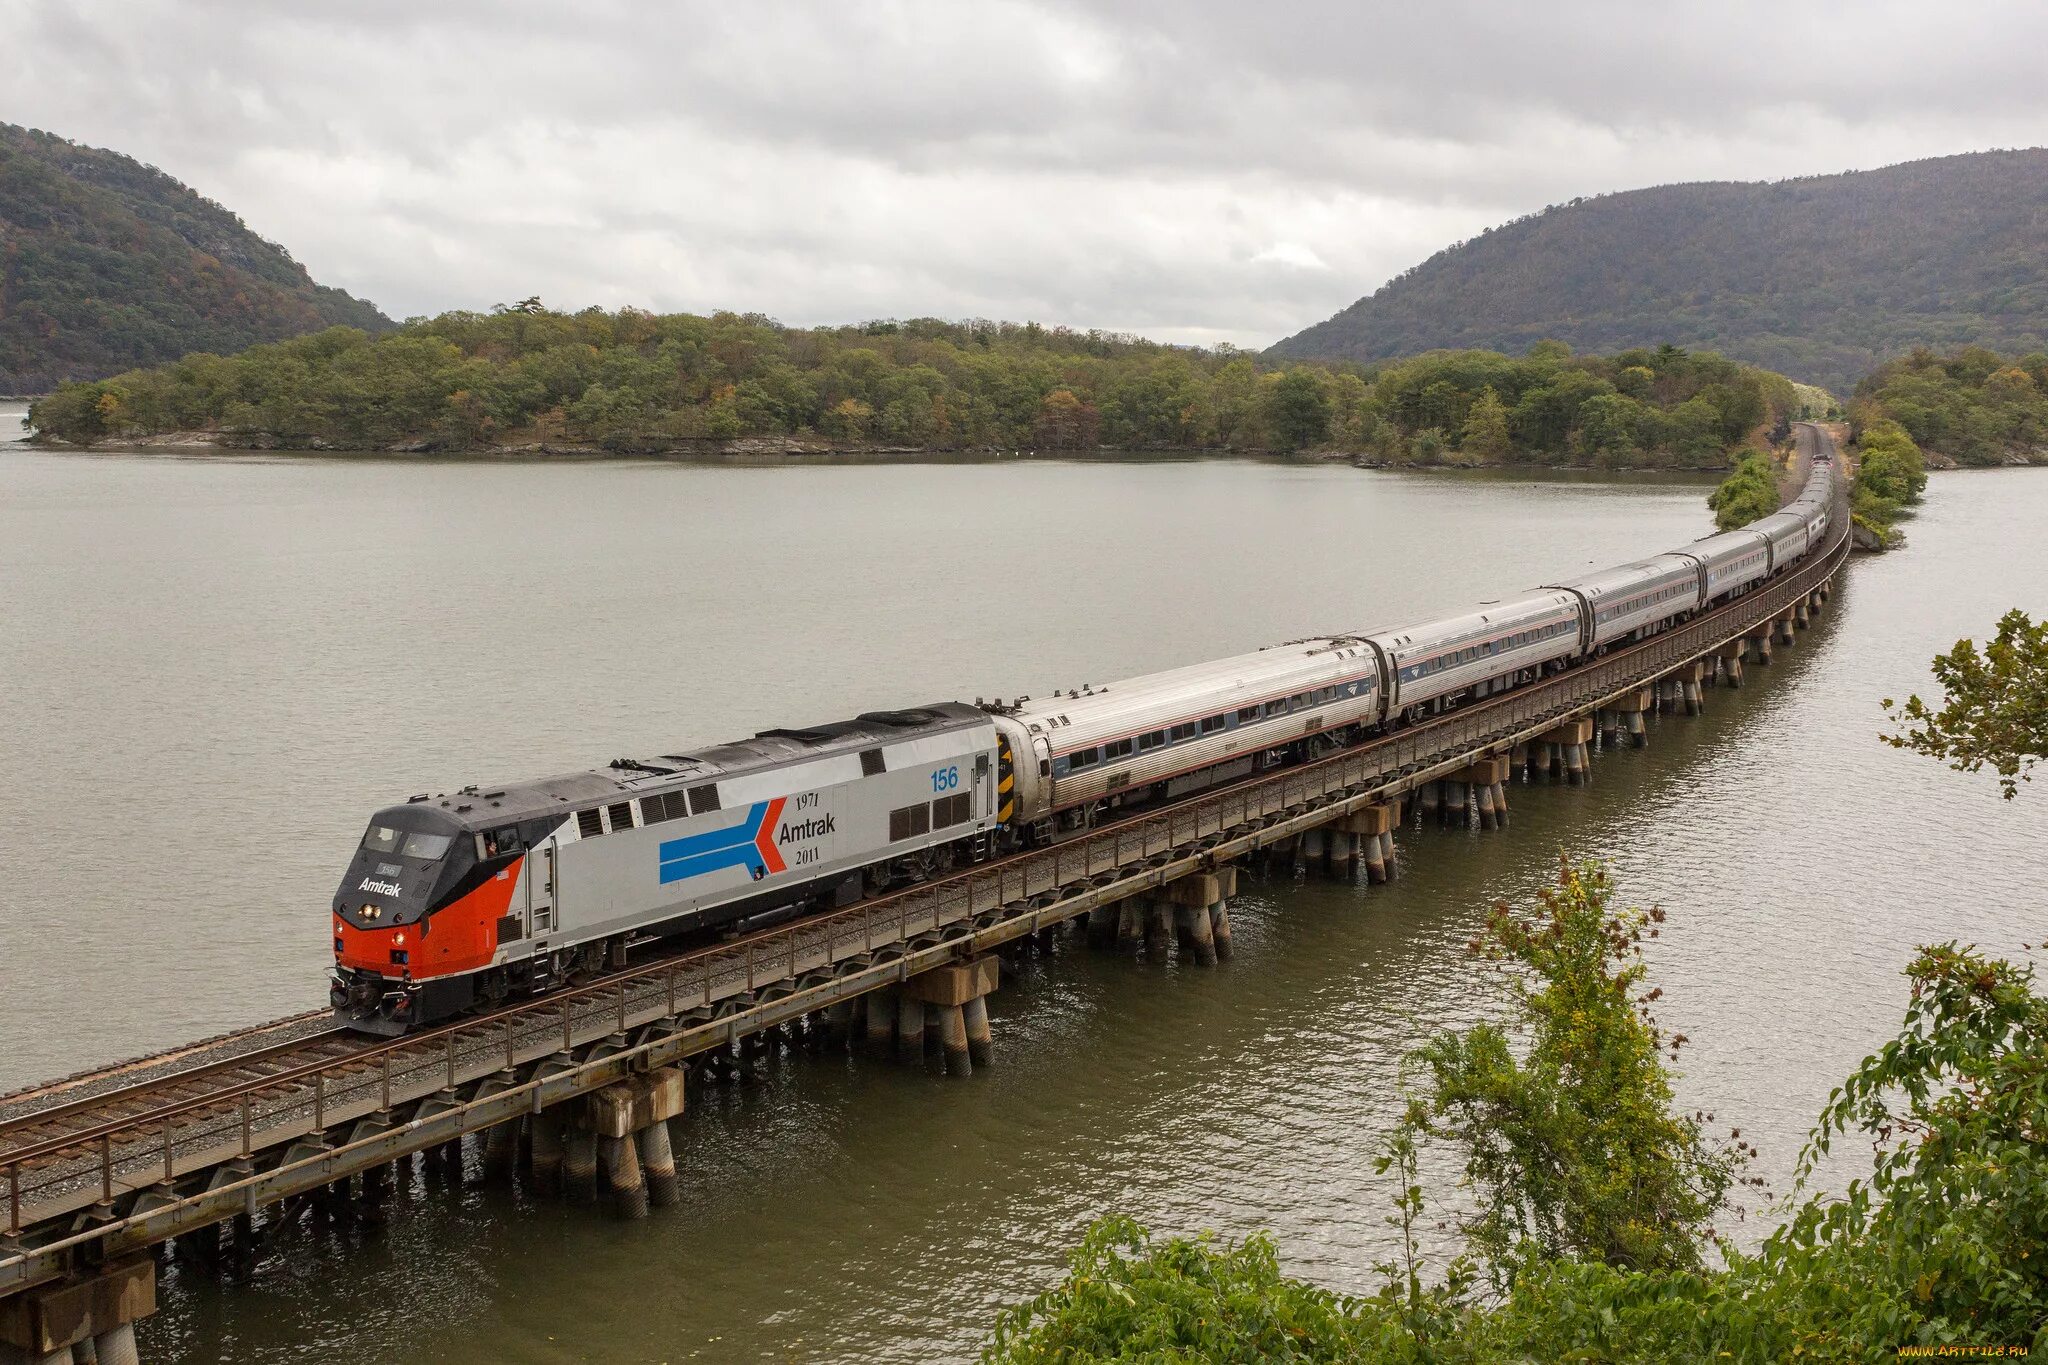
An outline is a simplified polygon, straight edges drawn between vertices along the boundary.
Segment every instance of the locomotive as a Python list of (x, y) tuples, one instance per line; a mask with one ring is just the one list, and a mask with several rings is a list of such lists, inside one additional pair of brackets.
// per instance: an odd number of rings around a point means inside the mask
[(1834, 464), (1819, 459), (1799, 496), (1782, 511), (1668, 553), (1559, 582), (1453, 617), (1294, 641), (1216, 661), (1004, 704), (942, 702), (663, 755), (547, 779), (414, 798), (374, 814), (334, 897), (331, 1002), (339, 1017), (362, 1031), (389, 1034), (596, 975), (648, 940), (720, 930), (838, 907), (1002, 854), (1077, 836), (1110, 819), (1365, 741), (1463, 703), (1513, 689), (1674, 626), (1770, 581), (1825, 544), (1837, 509)]

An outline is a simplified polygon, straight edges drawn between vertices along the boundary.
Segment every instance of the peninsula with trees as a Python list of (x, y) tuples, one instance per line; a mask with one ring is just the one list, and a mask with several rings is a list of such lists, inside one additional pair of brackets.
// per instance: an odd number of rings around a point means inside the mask
[(1385, 463), (1530, 463), (1628, 468), (1719, 468), (1799, 412), (1802, 395), (1784, 376), (1669, 346), (1588, 357), (1547, 341), (1516, 357), (1485, 351), (1438, 352), (1392, 363), (1272, 363), (1244, 351), (1184, 349), (1126, 336), (1023, 324), (923, 319), (795, 329), (758, 315), (549, 310), (530, 300), (487, 313), (451, 312), (379, 335), (347, 327), (61, 386), (30, 409), (40, 441), (75, 444), (152, 442), (286, 449), (564, 453), (1165, 450), (1223, 452), (1319, 452)]

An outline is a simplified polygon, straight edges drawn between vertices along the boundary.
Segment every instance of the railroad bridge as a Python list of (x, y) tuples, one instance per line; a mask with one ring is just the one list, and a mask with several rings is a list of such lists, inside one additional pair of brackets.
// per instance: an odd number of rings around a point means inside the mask
[(613, 972), (596, 982), (395, 1039), (361, 1037), (308, 1014), (0, 1098), (0, 1362), (134, 1361), (134, 1323), (154, 1310), (156, 1269), (168, 1254), (205, 1271), (232, 1271), (303, 1219), (379, 1220), (417, 1161), (431, 1180), (462, 1170), (465, 1140), (480, 1151), (482, 1176), (640, 1216), (677, 1198), (667, 1123), (682, 1115), (690, 1089), (745, 1073), (775, 1048), (855, 1047), (912, 1059), (942, 1053), (948, 1072), (964, 1076), (993, 1057), (986, 997), (999, 986), (1003, 959), (1069, 933), (1093, 946), (1156, 959), (1175, 950), (1204, 966), (1230, 955), (1229, 901), (1248, 866), (1383, 881), (1399, 875), (1397, 832), (1425, 819), (1493, 827), (1506, 821), (1514, 781), (1583, 781), (1597, 751), (1647, 742), (1646, 712), (1698, 713), (1713, 685), (1741, 686), (1746, 665), (1764, 664), (1822, 609), (1850, 549), (1845, 506), (1828, 545), (1783, 577), (1679, 627), (1555, 676), (1304, 766), (1201, 795), (1050, 848), (1028, 851), (847, 908)]

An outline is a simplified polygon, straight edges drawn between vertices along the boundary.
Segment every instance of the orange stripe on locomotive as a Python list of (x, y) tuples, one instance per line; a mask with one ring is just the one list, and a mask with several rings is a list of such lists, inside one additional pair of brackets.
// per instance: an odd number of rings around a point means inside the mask
[[(334, 921), (337, 965), (368, 971), (393, 979), (425, 980), (474, 970), (490, 965), (498, 946), (498, 921), (507, 913), (525, 859), (522, 855), (463, 897), (430, 912), (420, 923), (357, 930), (336, 914)], [(391, 953), (402, 949), (409, 955), (406, 964), (393, 963)]]

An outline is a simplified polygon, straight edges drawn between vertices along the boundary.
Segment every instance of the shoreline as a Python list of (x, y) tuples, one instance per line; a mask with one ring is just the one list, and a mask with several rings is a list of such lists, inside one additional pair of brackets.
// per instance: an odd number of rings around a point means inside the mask
[(1725, 472), (1731, 464), (1635, 464), (1615, 466), (1516, 458), (1492, 461), (1449, 459), (1393, 460), (1350, 449), (1284, 451), (1227, 447), (1120, 447), (1010, 449), (992, 446), (929, 446), (828, 442), (779, 437), (657, 442), (611, 447), (580, 442), (541, 441), (471, 447), (412, 441), (365, 448), (315, 441), (297, 445), (270, 435), (183, 431), (117, 438), (82, 444), (32, 434), (14, 443), (25, 449), (62, 453), (162, 452), (167, 454), (238, 455), (286, 454), (341, 458), (420, 458), (528, 463), (542, 461), (602, 462), (631, 460), (776, 465), (913, 461), (1254, 459), (1306, 464), (1348, 464), (1357, 469), (1444, 472), (1533, 471), (1562, 473), (1711, 475)]

